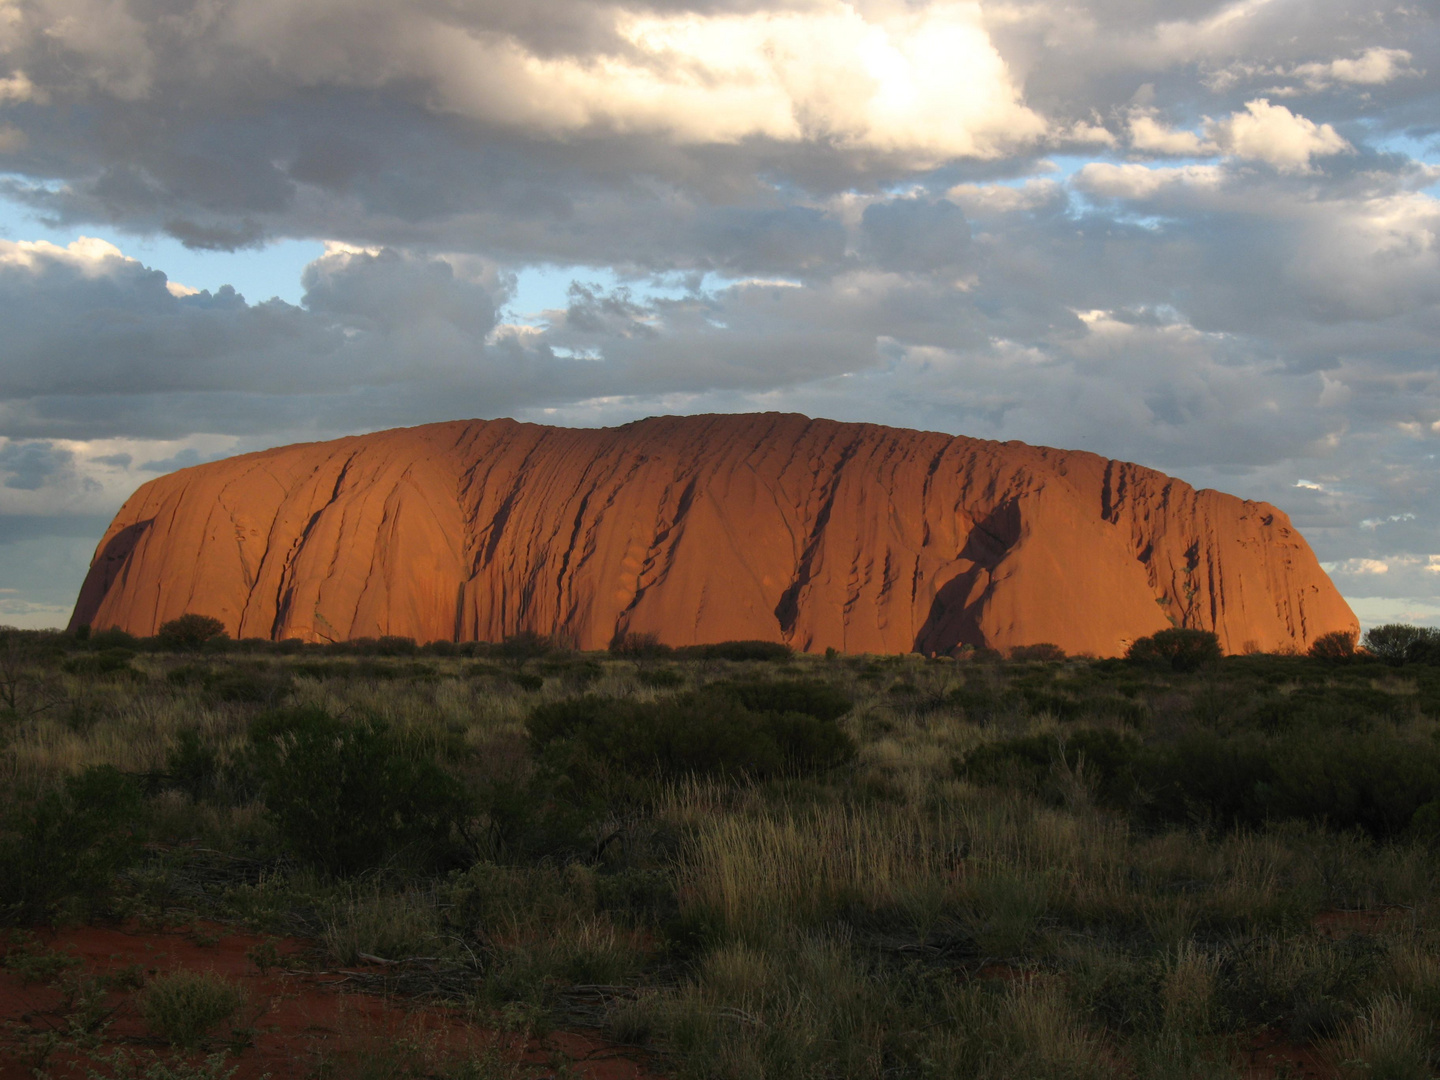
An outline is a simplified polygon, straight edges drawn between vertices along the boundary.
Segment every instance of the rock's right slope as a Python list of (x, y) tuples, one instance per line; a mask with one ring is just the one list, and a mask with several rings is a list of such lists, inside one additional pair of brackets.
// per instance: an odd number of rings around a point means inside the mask
[(1135, 638), (1175, 624), (1214, 630), (1228, 651), (1302, 649), (1325, 631), (1356, 628), (1356, 620), (1286, 516), (1276, 508), (1184, 484), (1153, 470), (1088, 454), (788, 415), (754, 414), (655, 418), (613, 429), (562, 429), (504, 421), (459, 421), (276, 449), (184, 470), (146, 484), (124, 506), (100, 545), (72, 621), (144, 634), (188, 610), (218, 617), (233, 636), (332, 640), (397, 634), (424, 640), (495, 640), (522, 630), (563, 634), (584, 648), (604, 647), (618, 632), (651, 632), (673, 645), (741, 638), (783, 640), (802, 650), (947, 653), (964, 644), (997, 648), (1051, 641), (1072, 653), (1118, 654)]

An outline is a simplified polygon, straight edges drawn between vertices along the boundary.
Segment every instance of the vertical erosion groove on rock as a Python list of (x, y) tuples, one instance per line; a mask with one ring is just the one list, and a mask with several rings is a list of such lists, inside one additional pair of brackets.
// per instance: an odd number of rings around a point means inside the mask
[(1324, 632), (1356, 628), (1356, 620), (1286, 516), (1276, 508), (1185, 484), (1149, 469), (1084, 453), (776, 414), (652, 418), (615, 429), (560, 429), (509, 421), (458, 421), (275, 449), (179, 471), (146, 484), (123, 506), (98, 547), (72, 622), (146, 635), (186, 611), (218, 617), (233, 636), (322, 641), (393, 635), (429, 640), (497, 640), (522, 630), (562, 634), (583, 648), (602, 648), (620, 632), (652, 633), (672, 645), (739, 639), (783, 640), (800, 650), (946, 653), (965, 645), (1001, 648), (1049, 641), (1072, 653), (1118, 654), (1135, 638), (1174, 625), (1214, 630), (1227, 651), (1303, 649)]

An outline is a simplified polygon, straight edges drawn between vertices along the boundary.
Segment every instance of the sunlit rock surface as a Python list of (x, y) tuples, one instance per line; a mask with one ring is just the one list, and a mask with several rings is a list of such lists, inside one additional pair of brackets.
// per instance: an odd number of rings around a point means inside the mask
[(1322, 633), (1358, 625), (1305, 541), (1276, 507), (1190, 486), (1150, 469), (1089, 454), (781, 414), (659, 417), (612, 429), (563, 429), (504, 420), (451, 422), (275, 449), (182, 470), (147, 483), (122, 507), (98, 548), (71, 622), (147, 635), (186, 611), (217, 617), (233, 636), (320, 641), (398, 635), (428, 640), (496, 640), (522, 630), (561, 634), (582, 648), (602, 648), (621, 632), (653, 633), (672, 646), (735, 639), (775, 639), (807, 651), (947, 653), (965, 644), (998, 648), (1050, 641), (1070, 652), (1115, 655), (1138, 637), (1176, 624), (1214, 630), (1228, 651), (1302, 649)]

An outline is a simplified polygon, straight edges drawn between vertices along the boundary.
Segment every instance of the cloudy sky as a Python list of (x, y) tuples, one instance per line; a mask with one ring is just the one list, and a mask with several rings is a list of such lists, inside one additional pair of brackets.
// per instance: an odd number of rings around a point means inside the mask
[(593, 426), (659, 413), (775, 409), (1092, 450), (1283, 507), (1300, 525), (1363, 621), (1440, 622), (1440, 10), (1431, 0), (881, 0), (0, 0), (0, 624), (63, 624), (107, 518), (139, 483), (183, 465), (286, 442), (473, 415)]

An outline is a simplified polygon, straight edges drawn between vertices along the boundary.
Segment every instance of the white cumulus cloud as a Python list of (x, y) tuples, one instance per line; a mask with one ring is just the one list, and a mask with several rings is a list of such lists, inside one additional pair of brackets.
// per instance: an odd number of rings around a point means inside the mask
[(1209, 122), (1205, 126), (1206, 134), (1226, 153), (1243, 159), (1264, 161), (1282, 171), (1303, 172), (1310, 169), (1312, 158), (1352, 151), (1353, 147), (1328, 124), (1318, 124), (1262, 97), (1248, 102), (1243, 112), (1236, 112), (1222, 120)]

